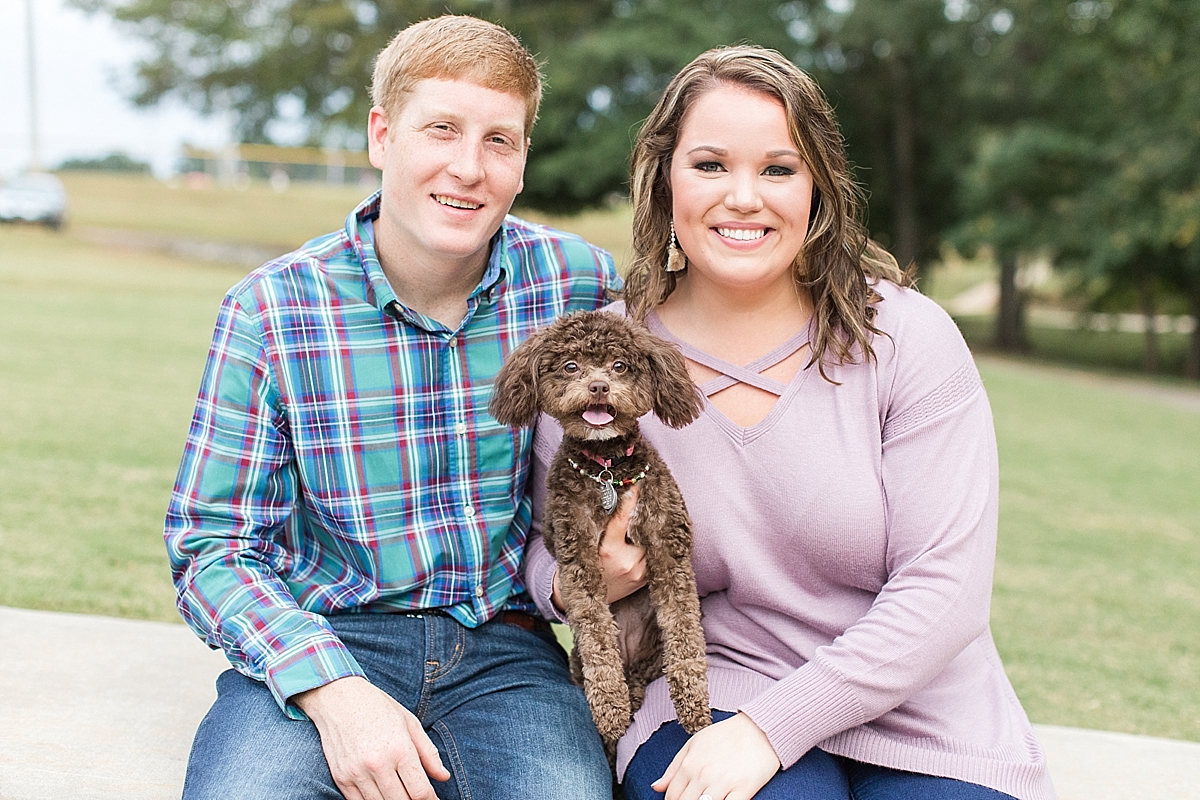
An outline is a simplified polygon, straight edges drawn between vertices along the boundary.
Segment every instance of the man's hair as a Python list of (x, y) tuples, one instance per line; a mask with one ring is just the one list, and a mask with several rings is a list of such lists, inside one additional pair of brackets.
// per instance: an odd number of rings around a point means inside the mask
[(400, 111), (408, 94), (419, 81), (427, 79), (465, 80), (493, 90), (516, 95), (524, 99), (526, 107), (525, 134), (529, 135), (535, 122), (542, 95), (542, 81), (537, 61), (512, 33), (500, 26), (474, 17), (459, 15), (446, 15), (416, 23), (401, 30), (376, 57), (371, 90), (373, 104), (382, 106), (390, 121)]

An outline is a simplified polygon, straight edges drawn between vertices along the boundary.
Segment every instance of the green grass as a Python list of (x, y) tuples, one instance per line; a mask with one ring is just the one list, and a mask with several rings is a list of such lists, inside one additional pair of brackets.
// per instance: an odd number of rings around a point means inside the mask
[[(69, 226), (125, 229), (143, 233), (233, 244), (256, 245), (283, 253), (299, 246), (310, 238), (342, 228), (346, 216), (372, 189), (294, 182), (286, 192), (277, 193), (264, 182), (251, 182), (244, 190), (212, 184), (190, 189), (182, 178), (165, 184), (150, 176), (84, 172), (66, 172), (60, 174), (70, 198), (68, 222)], [(619, 265), (623, 264), (629, 247), (630, 209), (624, 205), (609, 211), (594, 211), (567, 218), (521, 209), (514, 212), (528, 219), (574, 232), (613, 253)]]
[(115, 228), (206, 241), (257, 245), (285, 252), (318, 235), (341, 227), (348, 212), (368, 193), (368, 189), (296, 183), (285, 193), (275, 193), (266, 183), (254, 182), (244, 190), (213, 185), (202, 188), (188, 188), (181, 179), (166, 184), (151, 177), (104, 173), (68, 172), (60, 174), (69, 197), (68, 226)]
[(999, 360), (984, 360), (982, 370), (994, 410), (1001, 462), (1001, 525), (993, 611), (993, 630), (1016, 689), (1034, 721), (1200, 740), (1200, 445), (1200, 414), (1115, 388), (1065, 377), (1062, 373)]
[(102, 251), (36, 230), (0, 228), (0, 475), (0, 604), (167, 620), (176, 619), (160, 530), (220, 298), (240, 274), (231, 270), (194, 266), (157, 256)]
[[(30, 228), (0, 229), (0, 604), (177, 621), (161, 535), (162, 518), (182, 447), (219, 299), (242, 272), (160, 256), (106, 249)], [(994, 409), (1002, 463), (1001, 528), (992, 627), (1019, 695), (1036, 721), (1200, 740), (1200, 451), (1200, 415), (1103, 380), (1080, 381), (1058, 370), (987, 358), (981, 364)], [(292, 219), (291, 244), (336, 224), (357, 197), (328, 200), (329, 219), (298, 220), (307, 194), (264, 195), (285, 210), (261, 211), (259, 218)], [(627, 239), (628, 211), (620, 209), (573, 220), (553, 220), (617, 249)], [(145, 215), (128, 225), (170, 225), (142, 204)], [(199, 238), (219, 225), (194, 219), (188, 232)], [(101, 224), (98, 212), (75, 223)], [(79, 215), (84, 201), (72, 194)]]

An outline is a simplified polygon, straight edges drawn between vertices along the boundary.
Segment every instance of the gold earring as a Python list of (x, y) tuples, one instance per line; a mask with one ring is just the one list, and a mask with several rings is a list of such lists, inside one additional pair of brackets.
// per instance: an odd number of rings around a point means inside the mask
[(683, 270), (687, 267), (687, 257), (679, 246), (675, 231), (673, 219), (670, 224), (670, 238), (668, 248), (668, 258), (665, 267), (665, 271), (669, 273), (679, 272)]

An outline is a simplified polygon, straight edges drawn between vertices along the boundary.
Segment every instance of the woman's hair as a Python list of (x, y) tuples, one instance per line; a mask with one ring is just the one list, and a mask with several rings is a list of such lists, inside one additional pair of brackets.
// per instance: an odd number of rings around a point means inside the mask
[(474, 17), (459, 15), (445, 15), (411, 25), (401, 30), (376, 57), (371, 90), (373, 103), (383, 107), (389, 119), (393, 119), (403, 106), (407, 95), (422, 79), (467, 80), (493, 90), (516, 95), (524, 99), (526, 107), (525, 136), (529, 135), (535, 122), (542, 95), (542, 81), (537, 61), (512, 33), (500, 26)]
[(686, 113), (702, 94), (721, 85), (743, 87), (773, 97), (782, 104), (791, 138), (811, 171), (814, 186), (808, 234), (792, 269), (798, 286), (808, 289), (814, 306), (815, 327), (810, 364), (817, 363), (823, 377), (826, 358), (836, 365), (855, 361), (855, 348), (872, 358), (871, 336), (880, 332), (872, 325), (880, 296), (871, 286), (882, 278), (905, 286), (911, 282), (892, 256), (869, 238), (861, 219), (863, 194), (849, 173), (842, 138), (832, 110), (816, 82), (778, 52), (752, 45), (713, 49), (701, 54), (674, 77), (637, 137), (632, 156), (633, 254), (624, 295), (630, 314), (640, 321), (675, 289), (675, 275), (665, 271), (672, 215), (671, 163)]

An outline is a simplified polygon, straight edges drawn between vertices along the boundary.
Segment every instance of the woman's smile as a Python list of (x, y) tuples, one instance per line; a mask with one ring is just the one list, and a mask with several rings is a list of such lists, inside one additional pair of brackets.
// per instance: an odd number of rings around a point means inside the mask
[(792, 268), (803, 247), (807, 234), (813, 182), (808, 168), (791, 138), (783, 106), (776, 98), (742, 87), (720, 84), (697, 98), (684, 118), (672, 161), (670, 176), (673, 200), (673, 218), (679, 243), (688, 260), (687, 284), (710, 284), (726, 291), (772, 292), (792, 284)]

